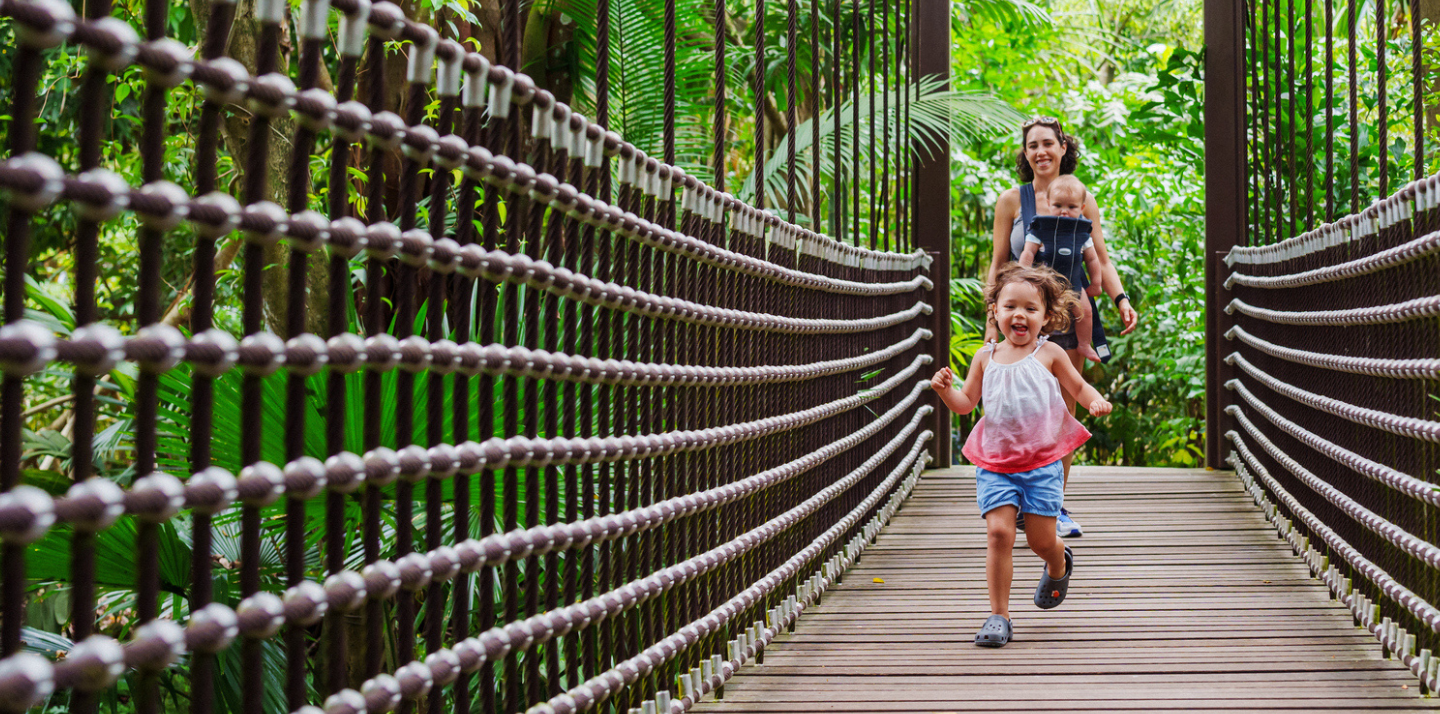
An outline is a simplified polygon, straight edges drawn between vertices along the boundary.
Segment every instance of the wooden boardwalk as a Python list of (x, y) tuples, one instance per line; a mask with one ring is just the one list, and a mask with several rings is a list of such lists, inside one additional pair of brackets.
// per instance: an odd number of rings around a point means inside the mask
[(1416, 678), (1392, 660), (1384, 660), (1375, 638), (1359, 628), (1267, 524), (1232, 473), (1201, 470), (1077, 468), (1066, 501), (1087, 533), (1070, 541), (1076, 553), (1075, 578), (1065, 605), (1043, 612), (1030, 602), (1041, 562), (1019, 542), (1012, 602), (1015, 638), (1005, 649), (989, 650), (972, 646), (973, 634), (988, 613), (984, 576), (985, 540), (973, 497), (973, 472), (967, 467), (927, 473), (910, 500), (845, 580), (800, 619), (796, 633), (779, 637), (767, 651), (764, 665), (748, 665), (727, 684), (724, 701), (702, 703), (697, 712), (1204, 711), (1435, 711), (1440, 700), (1420, 697)]

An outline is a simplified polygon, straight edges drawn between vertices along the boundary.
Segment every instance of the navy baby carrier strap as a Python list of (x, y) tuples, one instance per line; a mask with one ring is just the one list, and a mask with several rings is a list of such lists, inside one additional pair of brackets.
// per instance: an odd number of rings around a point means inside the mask
[(1036, 196), (1033, 184), (1027, 183), (1020, 187), (1022, 233), (1028, 233), (1031, 223), (1037, 214)]
[[(1083, 294), (1083, 288), (1088, 286), (1089, 280), (1083, 280), (1078, 284), (1082, 292), (1082, 299), (1088, 300), (1091, 306), (1092, 322), (1092, 346), (1102, 358), (1102, 362), (1108, 362), (1112, 356), (1095, 299)], [(1026, 182), (1019, 187), (1021, 206), (1021, 216), (1022, 234), (1028, 234), (1032, 223), (1037, 215), (1036, 195), (1033, 183)]]

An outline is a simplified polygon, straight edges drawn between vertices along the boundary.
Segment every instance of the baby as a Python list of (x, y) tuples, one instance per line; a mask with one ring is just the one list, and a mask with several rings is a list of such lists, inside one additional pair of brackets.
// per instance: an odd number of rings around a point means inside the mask
[[(1079, 293), (1082, 285), (1086, 285), (1086, 273), (1090, 279), (1084, 293), (1092, 297), (1101, 294), (1100, 278), (1102, 266), (1090, 235), (1090, 220), (1083, 218), (1083, 208), (1088, 194), (1084, 185), (1072, 175), (1061, 175), (1051, 183), (1048, 192), (1054, 218), (1079, 219), (1072, 221), (1056, 221), (1052, 217), (1038, 216), (1032, 223), (1026, 237), (1026, 246), (1019, 260), (1021, 266), (1030, 267), (1038, 259), (1040, 263), (1052, 267), (1070, 282), (1071, 289)], [(1075, 333), (1080, 354), (1088, 360), (1100, 363), (1101, 357), (1092, 347), (1093, 318), (1090, 301), (1082, 298), (1074, 316)], [(1084, 272), (1075, 257), (1077, 251), (1083, 256)]]

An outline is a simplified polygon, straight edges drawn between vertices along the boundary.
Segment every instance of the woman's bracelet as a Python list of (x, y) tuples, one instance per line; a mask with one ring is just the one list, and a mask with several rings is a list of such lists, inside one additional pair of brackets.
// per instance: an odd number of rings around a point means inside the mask
[(1120, 300), (1130, 300), (1128, 294), (1122, 291), (1122, 292), (1113, 297), (1114, 303), (1118, 310), (1120, 306)]

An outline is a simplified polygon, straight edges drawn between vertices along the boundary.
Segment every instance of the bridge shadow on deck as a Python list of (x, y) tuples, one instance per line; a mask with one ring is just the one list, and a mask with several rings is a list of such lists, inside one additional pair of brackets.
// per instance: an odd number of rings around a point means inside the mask
[(1384, 660), (1373, 636), (1358, 627), (1266, 522), (1233, 473), (1172, 469), (1076, 468), (1066, 501), (1087, 535), (1070, 541), (1076, 553), (1075, 579), (1066, 603), (1053, 612), (1036, 609), (1030, 599), (1042, 565), (1019, 543), (1012, 599), (1015, 640), (1000, 651), (976, 648), (971, 638), (988, 613), (984, 574), (984, 530), (973, 499), (973, 470), (964, 467), (927, 473), (914, 494), (853, 570), (799, 621), (796, 633), (779, 637), (767, 650), (764, 665), (748, 665), (727, 685), (723, 702), (705, 701), (696, 712), (1176, 711), (1435, 711), (1440, 699), (1421, 698), (1415, 677), (1393, 660)]

